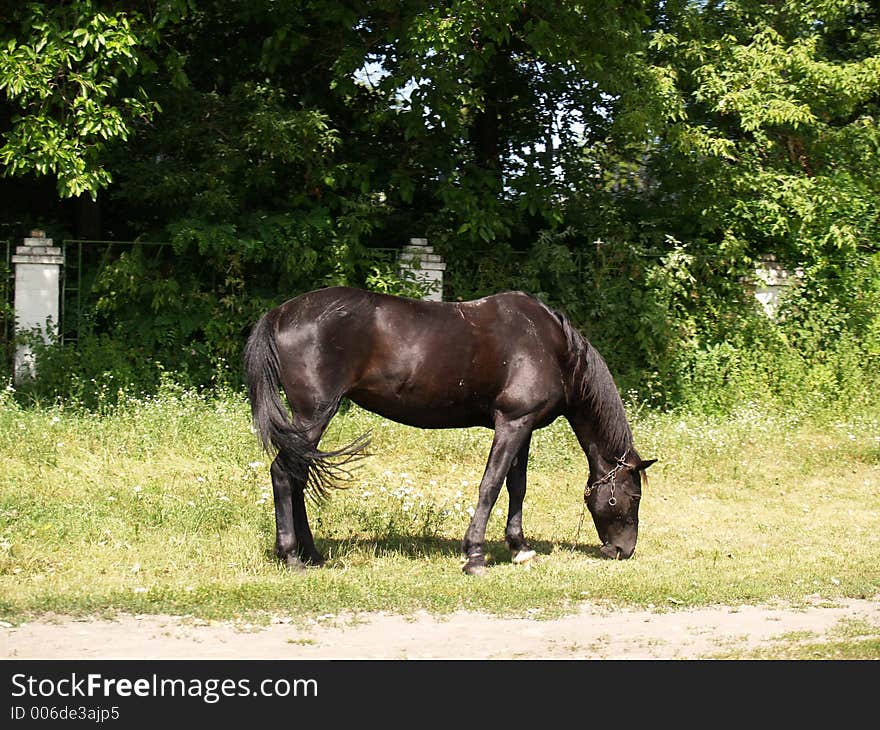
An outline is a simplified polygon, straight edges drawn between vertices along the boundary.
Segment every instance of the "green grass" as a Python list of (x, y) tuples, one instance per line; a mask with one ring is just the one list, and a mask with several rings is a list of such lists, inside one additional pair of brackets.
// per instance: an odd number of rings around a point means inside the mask
[(844, 621), (835, 628), (831, 635), (823, 639), (808, 632), (787, 634), (777, 637), (766, 645), (754, 650), (719, 653), (711, 658), (720, 659), (797, 660), (875, 660), (880, 658), (880, 626), (858, 621)]
[[(397, 425), (355, 408), (333, 421), (323, 444), (341, 444), (370, 429), (373, 451), (347, 489), (335, 492), (327, 505), (310, 507), (311, 525), (328, 566), (294, 574), (270, 557), (275, 531), (268, 463), (251, 429), (247, 404), (240, 394), (206, 398), (168, 387), (155, 399), (124, 399), (121, 406), (100, 415), (62, 406), (20, 408), (8, 394), (0, 395), (0, 614), (9, 623), (44, 614), (163, 613), (256, 620), (278, 613), (301, 619), (329, 613), (382, 610), (409, 613), (421, 609), (440, 614), (462, 609), (538, 617), (560, 615), (581, 601), (654, 608), (775, 602), (802, 604), (809, 598), (875, 597), (880, 587), (880, 408), (848, 416), (804, 419), (748, 403), (727, 418), (641, 411), (632, 420), (641, 456), (658, 459), (644, 493), (638, 549), (631, 561), (603, 561), (589, 514), (577, 535), (587, 463), (563, 419), (534, 435), (524, 516), (526, 533), (540, 555), (529, 567), (512, 565), (502, 539), (508, 499), (503, 490), (486, 532), (492, 569), (480, 580), (461, 574), (460, 546), (492, 437), (487, 429), (424, 431)], [(875, 636), (865, 641), (842, 637), (839, 651), (879, 654)]]

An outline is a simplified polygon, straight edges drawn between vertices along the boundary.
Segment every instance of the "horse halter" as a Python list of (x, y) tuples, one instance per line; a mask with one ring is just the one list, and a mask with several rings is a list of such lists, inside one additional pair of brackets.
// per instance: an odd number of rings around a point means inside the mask
[(615, 476), (620, 469), (627, 467), (635, 470), (635, 466), (626, 462), (627, 457), (630, 449), (627, 448), (623, 455), (618, 458), (614, 467), (601, 478), (595, 481), (592, 485), (588, 484), (585, 488), (584, 495), (585, 501), (593, 491), (602, 484), (610, 483), (610, 496), (608, 502), (610, 506), (616, 505), (617, 501), (614, 495), (615, 483)]

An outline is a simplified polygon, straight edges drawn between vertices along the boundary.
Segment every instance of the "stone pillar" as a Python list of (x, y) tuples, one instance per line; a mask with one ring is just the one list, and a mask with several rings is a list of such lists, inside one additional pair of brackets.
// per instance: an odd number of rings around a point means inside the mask
[(804, 276), (801, 268), (791, 272), (783, 268), (771, 254), (760, 258), (754, 268), (754, 295), (761, 305), (768, 318), (775, 319), (777, 311), (786, 292)]
[[(58, 335), (61, 267), (65, 261), (60, 248), (52, 246), (53, 240), (46, 238), (44, 231), (34, 230), (11, 258), (15, 271), (14, 307), (16, 333), (37, 332), (45, 342)], [(35, 356), (29, 344), (18, 342), (14, 357), (14, 382), (36, 375)]]
[(442, 301), (443, 281), (443, 273), (447, 267), (440, 256), (433, 253), (433, 247), (428, 246), (426, 238), (411, 238), (409, 245), (404, 246), (400, 256), (400, 270), (401, 276), (408, 276), (420, 283), (429, 286), (429, 291), (422, 299), (434, 301)]

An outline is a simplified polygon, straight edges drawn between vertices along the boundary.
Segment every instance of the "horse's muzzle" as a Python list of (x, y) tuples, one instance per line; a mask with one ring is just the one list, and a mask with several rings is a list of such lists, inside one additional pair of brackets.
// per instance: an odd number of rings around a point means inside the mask
[(605, 543), (600, 549), (600, 554), (605, 558), (609, 559), (624, 560), (630, 558), (634, 553), (634, 546), (630, 549), (624, 549), (617, 545), (610, 543)]

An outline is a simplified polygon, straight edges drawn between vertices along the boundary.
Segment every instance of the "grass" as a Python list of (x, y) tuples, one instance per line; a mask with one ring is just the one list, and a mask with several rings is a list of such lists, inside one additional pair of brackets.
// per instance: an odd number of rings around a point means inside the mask
[[(0, 615), (7, 623), (47, 614), (162, 613), (259, 621), (274, 613), (301, 619), (332, 613), (389, 610), (405, 614), (423, 609), (439, 615), (463, 608), (505, 615), (557, 616), (584, 600), (660, 610), (717, 604), (733, 605), (877, 596), (880, 582), (880, 408), (846, 416), (805, 418), (747, 403), (727, 417), (641, 411), (631, 418), (642, 457), (656, 458), (642, 503), (639, 545), (633, 560), (604, 561), (588, 514), (578, 535), (587, 462), (563, 420), (534, 434), (524, 517), (526, 533), (540, 555), (530, 566), (512, 566), (502, 540), (507, 501), (503, 491), (489, 523), (487, 545), (492, 561), (488, 575), (480, 580), (461, 574), (460, 546), (492, 436), (487, 430), (422, 431), (392, 423), (355, 408), (333, 420), (324, 444), (341, 444), (370, 429), (373, 455), (359, 469), (350, 488), (336, 492), (328, 504), (310, 507), (312, 529), (328, 561), (326, 568), (291, 574), (270, 557), (275, 528), (267, 460), (251, 430), (247, 403), (239, 393), (207, 398), (168, 386), (154, 399), (124, 399), (122, 405), (99, 415), (64, 406), (21, 408), (8, 393), (0, 396)], [(834, 652), (879, 655), (876, 632), (869, 639), (842, 636)]]
[(817, 637), (809, 632), (781, 635), (767, 645), (753, 650), (719, 653), (712, 658), (719, 659), (786, 660), (839, 660), (843, 661), (864, 660), (875, 660), (880, 658), (880, 627), (860, 621), (844, 621), (835, 628), (827, 638)]

